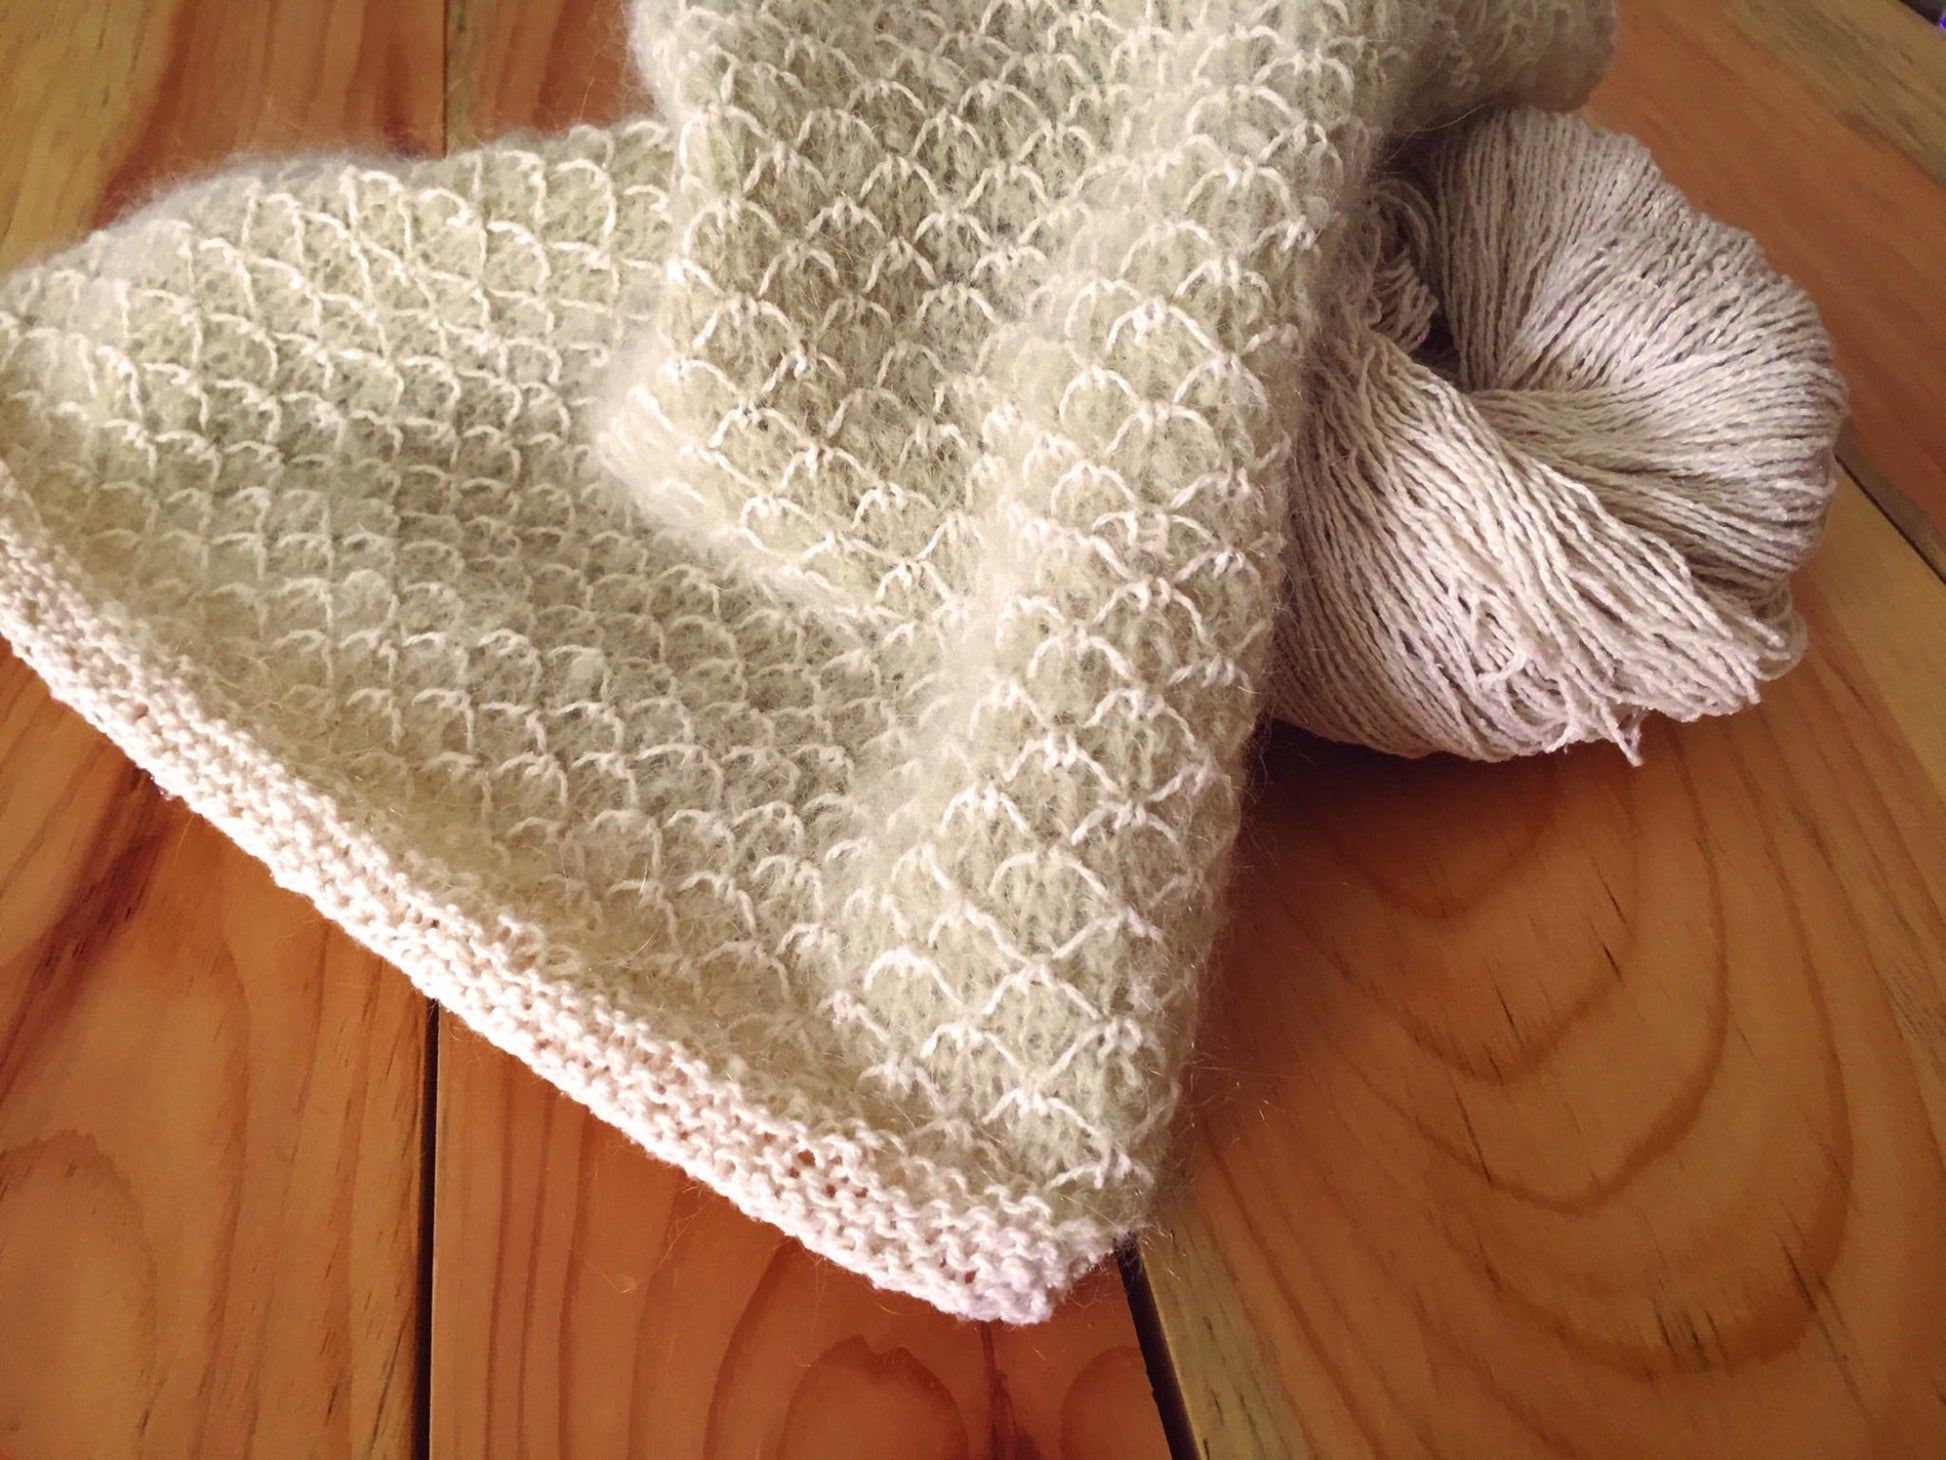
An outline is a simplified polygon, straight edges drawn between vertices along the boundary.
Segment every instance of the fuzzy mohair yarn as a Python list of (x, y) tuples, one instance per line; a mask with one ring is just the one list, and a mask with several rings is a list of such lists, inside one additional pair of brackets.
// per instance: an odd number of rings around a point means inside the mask
[[(1248, 734), (1267, 707), (1391, 748), (1496, 754), (1631, 728), (1646, 709), (1729, 708), (1794, 648), (1781, 579), (1815, 524), (1823, 487), (1799, 470), (1832, 406), (1802, 302), (1647, 181), (1633, 153), (1494, 108), (1575, 103), (1606, 61), (1613, 16), (1596, 0), (897, 0), (643, 0), (635, 36), (659, 115), (427, 161), (295, 160), (202, 180), (0, 285), (0, 630), (36, 672), (155, 776), (456, 1014), (648, 1148), (838, 1263), (962, 1316), (1030, 1321), (1149, 1214), (1238, 823)], [(1452, 128), (1413, 171), (1374, 170), (1413, 131)], [(1623, 226), (1649, 208), (1682, 245), (1666, 258)]]
[(1833, 448), (1846, 403), (1827, 337), (1803, 292), (1769, 268), (1751, 238), (1699, 213), (1663, 178), (1641, 144), (1569, 117), (1511, 110), (1423, 141), (1376, 187), (1347, 260), (1360, 277), (1338, 327), (1323, 331), (1305, 392), (1306, 424), (1295, 445), (1285, 555), (1287, 583), (1270, 694), (1276, 716), (1321, 734), (1411, 756), (1440, 750), (1489, 761), (1607, 739), (1635, 758), (1641, 723), (1653, 713), (1684, 721), (1743, 708), (1803, 651), (1787, 581), (1813, 549), (1835, 484)]
[(645, 521), (819, 630), (827, 655), (877, 668), (880, 719), (847, 747), (844, 779), (821, 793), (763, 897), (766, 947), (788, 928), (787, 982), (810, 989), (866, 1100), (908, 1121), (907, 1152), (993, 1194), (1026, 1191), (1053, 1217), (1009, 1263), (1086, 1261), (1141, 1217), (1168, 1136), (1203, 964), (1210, 950), (1277, 607), (1292, 431), (1303, 429), (1303, 372), (1348, 240), (1346, 212), (1388, 140), (1501, 98), (1574, 99), (1594, 80), (1611, 38), (1606, 7), (1528, 0), (1452, 5), (1199, 0), (1183, 7), (1030, 1), (968, 6), (773, 0), (763, 5), (648, 5), (638, 32), (645, 70), (677, 138), (669, 256), (658, 306), (618, 371), (595, 445)]

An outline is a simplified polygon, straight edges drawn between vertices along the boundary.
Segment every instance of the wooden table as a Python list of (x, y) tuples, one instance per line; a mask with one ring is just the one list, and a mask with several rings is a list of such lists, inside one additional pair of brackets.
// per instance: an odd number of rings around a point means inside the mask
[[(1846, 456), (1876, 498), (1847, 483), (1801, 595), (1816, 647), (1755, 713), (1651, 734), (1641, 771), (1596, 748), (1510, 767), (1397, 762), (1282, 735), (1272, 737), (1192, 1089), (1195, 1129), (1155, 1233), (1039, 1329), (958, 1324), (835, 1270), (641, 1153), (457, 1026), (149, 782), (0, 653), (0, 1456), (305, 1455), (842, 1457), (1451, 1456), (1937, 1457), (1946, 1449), (1946, 589), (1946, 41), (1888, 0), (1627, 0), (1623, 56), (1592, 110), (1646, 138), (1679, 184), (1760, 239), (1819, 298), (1853, 382), (1856, 437)], [(77, 235), (159, 184), (235, 152), (361, 143), (435, 152), (518, 126), (612, 116), (628, 104), (615, 0), (0, 0), (0, 265)]]

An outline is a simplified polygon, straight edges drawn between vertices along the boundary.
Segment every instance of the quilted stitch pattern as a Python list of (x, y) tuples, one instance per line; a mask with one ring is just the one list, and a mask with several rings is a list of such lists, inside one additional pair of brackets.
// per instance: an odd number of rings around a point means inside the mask
[[(418, 164), (326, 159), (251, 167), (189, 187), (0, 288), (0, 629), (47, 680), (157, 776), (460, 1015), (662, 1155), (849, 1267), (966, 1316), (1030, 1320), (1142, 1217), (1154, 1185), (1236, 816), (1238, 778), (1278, 584), (1282, 464), (1317, 290), (1329, 287), (1335, 219), (1386, 132), (1496, 94), (1573, 93), (1605, 47), (1605, 13), (1567, 0), (1457, 6), (1387, 3), (845, 5), (777, 0), (712, 9), (644, 6), (638, 39), (670, 115)], [(1476, 60), (1462, 86), (1441, 51)]]

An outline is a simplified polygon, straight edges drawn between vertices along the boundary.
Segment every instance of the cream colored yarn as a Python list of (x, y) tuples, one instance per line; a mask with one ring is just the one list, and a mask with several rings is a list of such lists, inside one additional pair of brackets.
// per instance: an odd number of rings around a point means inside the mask
[[(1605, 6), (1573, 0), (1257, 0), (1249, 5), (768, 3), (640, 6), (636, 39), (666, 116), (427, 163), (297, 162), (201, 182), (0, 287), (0, 634), (148, 770), (464, 1019), (660, 1155), (842, 1264), (964, 1316), (1029, 1320), (1143, 1218), (1164, 1147), (1237, 814), (1243, 742), (1259, 712), (1309, 432), (1310, 365), (1375, 266), (1365, 181), (1390, 138), (1500, 100), (1570, 105), (1594, 80), (1611, 36)], [(1378, 298), (1424, 313), (1392, 260)], [(1509, 440), (1546, 429), (1511, 406), (1493, 418)]]
[(1048, 1203), (1050, 1262), (1090, 1263), (1142, 1217), (1170, 1121), (1237, 814), (1242, 744), (1256, 721), (1278, 581), (1290, 431), (1301, 415), (1301, 369), (1341, 247), (1339, 220), (1385, 137), (1491, 96), (1575, 96), (1604, 58), (1609, 24), (1600, 8), (1559, 4), (1194, 3), (1176, 8), (1033, 1), (967, 7), (773, 0), (760, 6), (652, 6), (643, 63), (679, 141), (665, 291), (624, 372), (598, 446), (649, 522), (830, 635), (836, 652), (878, 669), (883, 720), (846, 747), (845, 774), (780, 850), (761, 947), (789, 949), (782, 985), (807, 991), (875, 1120), (991, 1198), (1023, 1190)]
[(1845, 394), (1815, 310), (1797, 287), (1768, 269), (1752, 239), (1692, 210), (1636, 142), (1564, 117), (1515, 110), (1438, 137), (1378, 188), (1352, 256), (1373, 280), (1322, 338), (1305, 393), (1309, 422), (1297, 446), (1285, 552), (1289, 581), (1270, 695), (1277, 716), (1322, 734), (1409, 755), (1439, 750), (1494, 760), (1596, 739), (1616, 742), (1633, 760), (1642, 721), (1653, 712), (1684, 720), (1741, 709), (1802, 654), (1804, 632), (1791, 607), (1787, 578), (1811, 553), (1830, 499)]

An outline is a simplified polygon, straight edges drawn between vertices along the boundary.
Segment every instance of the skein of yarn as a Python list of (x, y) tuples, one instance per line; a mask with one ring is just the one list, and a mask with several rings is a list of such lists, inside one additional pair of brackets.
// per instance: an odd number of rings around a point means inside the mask
[(1796, 286), (1769, 269), (1751, 238), (1693, 210), (1636, 142), (1569, 117), (1511, 110), (1432, 140), (1376, 186), (1342, 256), (1365, 276), (1343, 291), (1343, 327), (1322, 331), (1293, 460), (1285, 606), (1268, 700), (1274, 716), (1322, 735), (1412, 756), (1441, 750), (1489, 761), (1608, 739), (1636, 759), (1641, 724), (1651, 712), (1686, 720), (1745, 707), (1803, 652), (1787, 577), (1812, 551), (1830, 500), (1845, 395), (1814, 307)]

